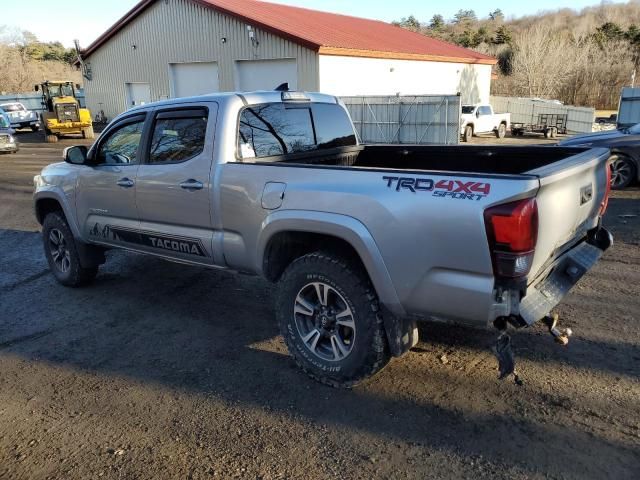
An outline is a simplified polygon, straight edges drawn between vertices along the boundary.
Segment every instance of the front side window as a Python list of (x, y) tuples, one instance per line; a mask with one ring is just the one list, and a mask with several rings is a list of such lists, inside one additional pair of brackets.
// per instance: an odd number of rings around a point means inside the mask
[(177, 113), (166, 112), (158, 116), (155, 123), (150, 148), (149, 163), (154, 164), (183, 162), (200, 154), (204, 150), (207, 121), (207, 112), (202, 109), (189, 112)]
[(240, 119), (238, 144), (239, 156), (244, 159), (277, 156), (352, 145), (357, 145), (354, 130), (344, 109), (338, 105), (320, 103), (294, 106), (283, 103), (272, 103), (247, 107), (242, 113)]
[(144, 119), (136, 122), (129, 123), (110, 132), (108, 137), (100, 146), (97, 155), (98, 164), (115, 165), (122, 165), (135, 164), (139, 162), (139, 150), (144, 123)]

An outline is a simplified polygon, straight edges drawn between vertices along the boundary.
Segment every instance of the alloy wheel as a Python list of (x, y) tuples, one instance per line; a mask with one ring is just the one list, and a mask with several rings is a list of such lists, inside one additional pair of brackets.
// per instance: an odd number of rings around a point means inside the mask
[(294, 316), (297, 329), (301, 339), (309, 351), (319, 358), (326, 361), (339, 361), (345, 359), (352, 351), (356, 333), (354, 314), (343, 296), (334, 288), (324, 282), (313, 282), (304, 286), (297, 295), (294, 304)]
[(617, 158), (611, 165), (611, 188), (618, 188), (629, 183), (633, 172), (632, 168), (629, 162), (623, 159)]
[(58, 229), (55, 228), (50, 230), (49, 237), (49, 247), (52, 260), (56, 267), (60, 272), (65, 273), (71, 268), (71, 258), (67, 243), (62, 232)]

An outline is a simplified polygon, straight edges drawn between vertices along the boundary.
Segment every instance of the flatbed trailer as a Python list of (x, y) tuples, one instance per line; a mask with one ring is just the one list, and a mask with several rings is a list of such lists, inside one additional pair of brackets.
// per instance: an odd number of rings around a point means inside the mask
[(551, 114), (541, 113), (543, 114), (538, 114), (537, 123), (533, 124), (528, 124), (517, 122), (511, 122), (511, 132), (513, 136), (522, 136), (526, 133), (539, 133), (543, 134), (545, 138), (554, 138), (559, 134), (567, 134), (567, 114)]

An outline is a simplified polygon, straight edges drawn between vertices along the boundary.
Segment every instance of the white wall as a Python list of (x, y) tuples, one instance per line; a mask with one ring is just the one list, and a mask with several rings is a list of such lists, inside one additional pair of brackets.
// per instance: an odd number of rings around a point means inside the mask
[(436, 94), (454, 94), (462, 92), (462, 103), (488, 102), (490, 93), (491, 65), (384, 59), (319, 55), (319, 68), (320, 92), (343, 96), (360, 95), (393, 95), (399, 93), (403, 95)]

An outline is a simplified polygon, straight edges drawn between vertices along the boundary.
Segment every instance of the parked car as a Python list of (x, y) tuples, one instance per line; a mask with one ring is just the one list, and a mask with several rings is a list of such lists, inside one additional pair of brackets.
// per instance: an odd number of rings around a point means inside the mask
[(498, 114), (494, 113), (491, 105), (463, 105), (461, 111), (461, 128), (460, 133), (464, 142), (469, 142), (473, 135), (493, 132), (497, 138), (503, 138), (510, 127), (510, 113)]
[(616, 125), (617, 123), (617, 117), (618, 117), (617, 113), (613, 113), (615, 114), (612, 114), (607, 117), (596, 117), (594, 122), (600, 125), (607, 125), (611, 124)]
[(113, 120), (92, 147), (67, 147), (63, 163), (49, 165), (35, 179), (35, 213), (42, 227), (45, 254), (53, 275), (61, 284), (76, 287), (92, 280), (105, 260), (104, 249), (123, 248), (178, 262), (261, 275), (278, 286), (275, 301), (276, 317), (291, 355), (309, 376), (334, 386), (352, 386), (385, 367), (391, 355), (400, 356), (418, 342), (417, 320), (442, 320), (460, 324), (498, 327), (503, 340), (507, 322), (522, 328), (545, 318), (611, 244), (611, 235), (600, 226), (608, 198), (608, 149), (480, 146), (360, 145), (345, 106), (334, 96), (302, 92), (278, 91), (220, 94), (168, 100), (133, 108)]
[(11, 122), (11, 126), (16, 129), (19, 128), (31, 128), (34, 132), (39, 130), (40, 126), (40, 121), (36, 112), (27, 109), (22, 103), (16, 102), (12, 102), (10, 103), (0, 104), (0, 106), (8, 115)]
[(623, 189), (640, 179), (640, 123), (630, 127), (578, 135), (557, 143), (561, 146), (608, 147), (611, 152), (610, 160), (612, 172), (611, 179), (611, 188), (616, 189)]
[(14, 136), (15, 130), (11, 126), (9, 118), (7, 114), (0, 108), (0, 153), (16, 153), (19, 149), (19, 145), (17, 141)]

